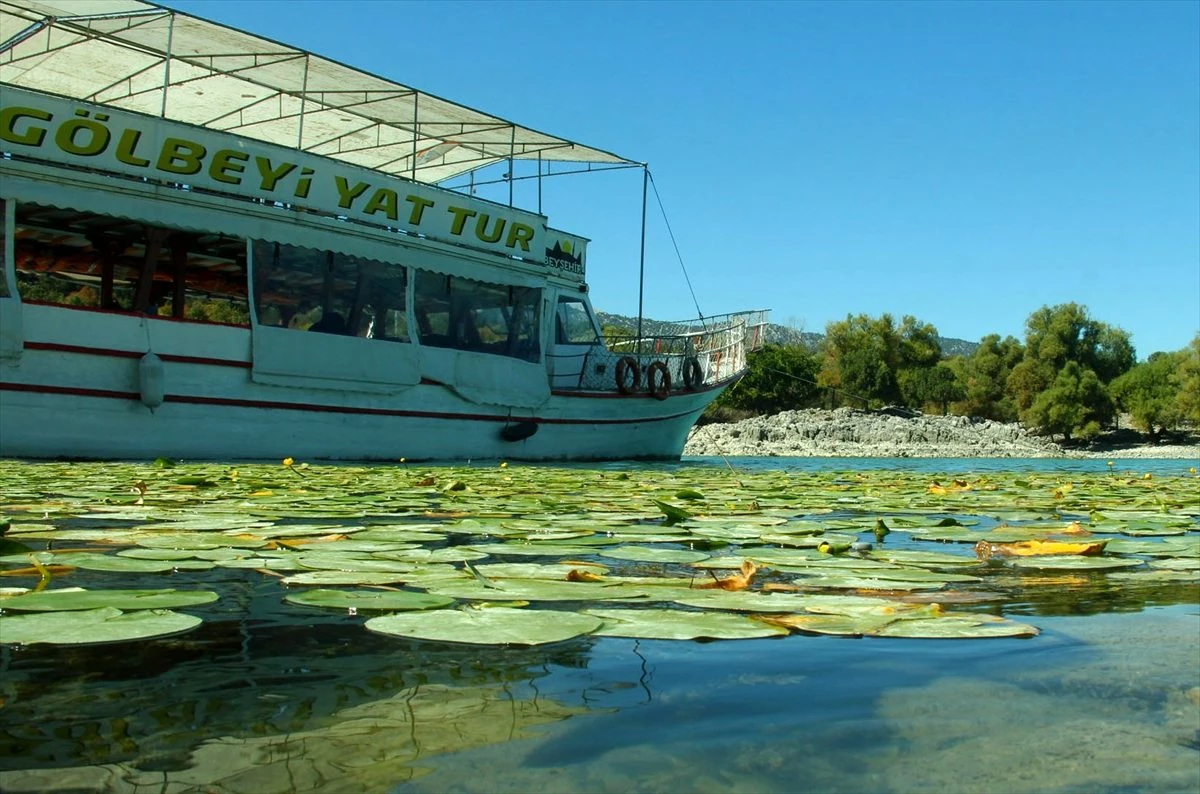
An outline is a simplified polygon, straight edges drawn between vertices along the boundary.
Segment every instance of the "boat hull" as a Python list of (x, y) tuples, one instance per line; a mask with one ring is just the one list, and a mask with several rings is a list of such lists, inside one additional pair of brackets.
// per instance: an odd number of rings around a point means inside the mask
[[(720, 393), (721, 386), (693, 392), (680, 390), (661, 400), (645, 394), (556, 390), (540, 406), (521, 408), (469, 401), (445, 384), (424, 380), (392, 394), (262, 384), (253, 380), (251, 329), (7, 302), (6, 312), (20, 311), (21, 346), (0, 360), (0, 455), (12, 457), (92, 459), (264, 460), (288, 457), (310, 460), (462, 460), (474, 459), (555, 460), (679, 459), (689, 430), (706, 406)], [(150, 376), (144, 358), (154, 352)]]

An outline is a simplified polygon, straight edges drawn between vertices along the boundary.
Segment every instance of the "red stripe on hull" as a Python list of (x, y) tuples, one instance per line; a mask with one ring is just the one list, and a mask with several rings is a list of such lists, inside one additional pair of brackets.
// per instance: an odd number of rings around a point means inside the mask
[[(139, 359), (147, 353), (141, 351), (130, 351), (115, 349), (87, 347), (54, 343), (32, 342), (25, 342), (24, 349), (38, 350), (107, 357), (134, 359)], [(157, 355), (164, 361), (176, 363), (181, 363), (231, 367), (249, 369), (253, 365), (247, 361), (242, 361), (179, 355), (162, 353)]]

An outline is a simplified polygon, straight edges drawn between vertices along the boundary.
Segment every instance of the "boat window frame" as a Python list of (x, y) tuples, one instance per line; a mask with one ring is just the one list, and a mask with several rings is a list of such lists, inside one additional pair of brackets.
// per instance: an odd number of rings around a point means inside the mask
[[(20, 302), (77, 310), (174, 321), (247, 328), (251, 325), (245, 240), (241, 236), (189, 228), (181, 223), (148, 222), (125, 214), (82, 209), (61, 201), (50, 203), (6, 196), (6, 250), (11, 251), (12, 293)], [(30, 249), (37, 255), (57, 255), (65, 240), (84, 241), (79, 257), (92, 260), (81, 270), (79, 261), (61, 269), (21, 268), (20, 231), (28, 229), (31, 236), (58, 237), (54, 242), (31, 242)], [(29, 286), (22, 290), (21, 272), (30, 273), (30, 285), (41, 282), (65, 293), (54, 299), (31, 298)], [(111, 248), (107, 252), (98, 247), (99, 234), (89, 238), (88, 223), (103, 231), (105, 226), (118, 232), (107, 238)], [(36, 223), (38, 212), (62, 216), (51, 227)], [(19, 218), (23, 206), (31, 208), (24, 220)], [(221, 282), (227, 288), (216, 292), (210, 287)], [(201, 237), (210, 240), (205, 246), (194, 246)], [(117, 289), (125, 304), (117, 303)], [(66, 295), (71, 282), (77, 288)], [(118, 266), (123, 276), (117, 280)]]
[(542, 359), (542, 305), (545, 288), (448, 274), (426, 268), (415, 268), (412, 284), (412, 322), (418, 343), (424, 347), (482, 353), (532, 363), (540, 363)]
[[(586, 299), (575, 295), (558, 294), (554, 312), (554, 345), (593, 346), (600, 344), (602, 337), (594, 311)], [(563, 306), (570, 304), (578, 304), (583, 307), (584, 315), (587, 319), (592, 337), (586, 340), (581, 337), (574, 339), (568, 326), (568, 319), (562, 312)], [(574, 326), (580, 325), (575, 322)]]
[[(383, 341), (409, 343), (413, 341), (409, 291), (411, 267), (329, 248), (314, 248), (267, 238), (253, 238), (248, 241), (251, 261), (253, 321), (255, 326), (327, 333)], [(299, 283), (303, 268), (294, 264), (307, 257), (318, 263), (323, 258), (325, 263), (309, 270), (309, 275), (321, 275), (320, 289), (295, 290), (268, 303), (266, 293), (267, 281), (280, 277), (285, 285)], [(384, 318), (391, 324), (390, 333), (377, 336), (377, 308), (384, 305)], [(279, 321), (264, 319), (267, 309), (279, 315)], [(280, 256), (285, 253), (292, 259), (289, 265), (280, 265)], [(261, 250), (270, 248), (270, 265)], [(381, 304), (380, 297), (389, 296), (393, 299)], [(290, 313), (286, 307), (289, 302), (295, 305)], [(339, 289), (339, 280), (347, 286)]]
[(16, 201), (5, 197), (0, 197), (0, 298), (20, 300), (19, 293), (16, 289), (14, 239)]

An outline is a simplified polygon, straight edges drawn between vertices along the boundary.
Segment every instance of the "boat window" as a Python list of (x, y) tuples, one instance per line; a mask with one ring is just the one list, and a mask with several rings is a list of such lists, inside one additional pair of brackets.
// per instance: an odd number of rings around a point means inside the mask
[(538, 312), (540, 289), (488, 283), (419, 270), (416, 278), (415, 311), (420, 342), (425, 345), (496, 354), (536, 362), (540, 355)]
[(9, 258), (7, 232), (7, 201), (0, 198), (0, 298), (9, 297), (9, 289), (7, 272)]
[(245, 241), (216, 234), (153, 226), (129, 219), (21, 202), (16, 207), (13, 246), (18, 289), (24, 301), (132, 312), (183, 319), (243, 325), (249, 325), (247, 294)]
[(578, 298), (559, 297), (556, 319), (556, 342), (560, 344), (595, 344), (599, 341), (595, 329), (590, 311), (586, 303)]
[(334, 252), (258, 240), (253, 244), (257, 319), (260, 324), (394, 341), (409, 341), (406, 305), (406, 269), (401, 266)]

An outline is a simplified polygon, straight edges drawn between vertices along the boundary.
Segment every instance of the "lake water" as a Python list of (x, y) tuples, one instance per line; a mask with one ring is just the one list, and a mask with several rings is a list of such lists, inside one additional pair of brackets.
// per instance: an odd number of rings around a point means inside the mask
[[(251, 569), (175, 572), (170, 586), (200, 585), (222, 593), (219, 602), (187, 610), (206, 622), (187, 634), (144, 642), (88, 646), (0, 646), (0, 789), (9, 792), (58, 791), (171, 792), (833, 792), (1200, 792), (1200, 584), (1183, 582), (1130, 588), (1095, 574), (1064, 577), (1051, 598), (1007, 601), (1003, 614), (1035, 624), (1043, 633), (1030, 639), (922, 640), (791, 635), (775, 639), (697, 642), (584, 637), (539, 647), (483, 647), (400, 639), (364, 631), (361, 616), (282, 604), (279, 582)], [(853, 471), (873, 468), (928, 472), (1107, 472), (1105, 460), (690, 459), (661, 469), (732, 466), (737, 471)], [(1116, 471), (1159, 477), (1184, 476), (1192, 461), (1117, 460)], [(159, 574), (121, 574), (121, 587), (163, 587)], [(72, 585), (113, 587), (111, 573), (79, 571)], [(616, 463), (601, 471), (648, 468)]]

